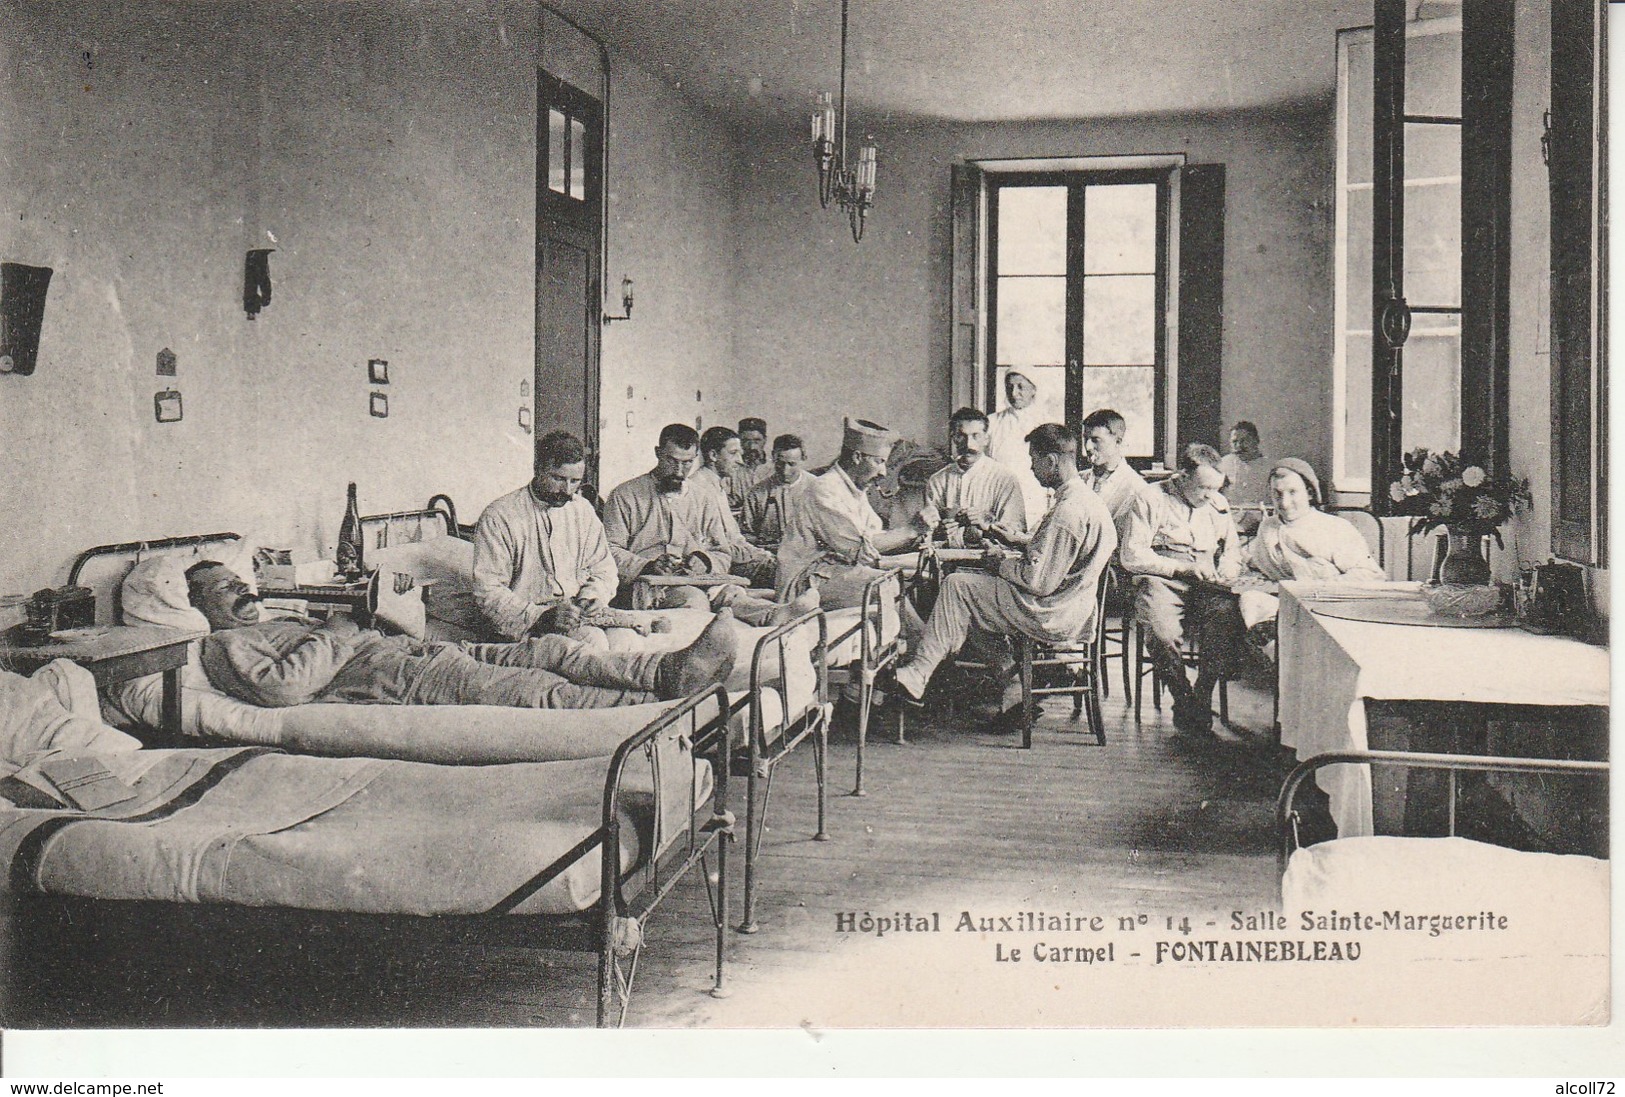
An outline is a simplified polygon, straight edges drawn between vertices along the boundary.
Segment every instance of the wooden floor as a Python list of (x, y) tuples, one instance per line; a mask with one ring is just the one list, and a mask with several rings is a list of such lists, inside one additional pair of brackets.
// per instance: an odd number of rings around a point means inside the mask
[[(892, 721), (881, 717), (870, 735), (866, 797), (851, 797), (855, 746), (846, 721), (839, 721), (831, 751), (829, 842), (814, 842), (813, 754), (808, 743), (782, 765), (776, 778), (760, 864), (759, 933), (728, 932), (728, 998), (710, 996), (713, 940), (702, 883), (690, 879), (650, 921), (627, 1025), (663, 1027), (773, 1027), (812, 1024), (1069, 1024), (1077, 1018), (999, 1002), (1000, 949), (1033, 946), (1034, 935), (954, 932), (948, 923), (1034, 911), (1099, 916), (1116, 931), (1187, 917), (1198, 925), (1275, 905), (1273, 802), (1290, 759), (1269, 740), (1270, 702), (1267, 691), (1237, 682), (1231, 690), (1233, 724), (1251, 730), (1242, 746), (1181, 737), (1147, 701), (1141, 723), (1117, 695), (1106, 700), (1107, 744), (1097, 747), (1065, 702), (1052, 700), (1030, 751), (1020, 749), (1019, 736), (985, 733), (965, 711), (911, 713), (907, 746), (894, 743)], [(589, 955), (498, 949), (420, 949), (397, 941), (383, 949), (352, 941), (308, 940), (236, 945), (211, 959), (145, 957), (131, 941), (132, 961), (93, 995), (68, 997), (23, 1026), (579, 1026), (593, 1023), (595, 962)], [(841, 914), (892, 916), (937, 914), (940, 933), (842, 933)], [(743, 843), (731, 854), (730, 922), (739, 921)], [(991, 990), (955, 994), (986, 976)], [(1057, 934), (1056, 943), (1108, 939)], [(735, 800), (743, 833), (742, 779)], [(1116, 932), (1119, 949), (1135, 939)]]

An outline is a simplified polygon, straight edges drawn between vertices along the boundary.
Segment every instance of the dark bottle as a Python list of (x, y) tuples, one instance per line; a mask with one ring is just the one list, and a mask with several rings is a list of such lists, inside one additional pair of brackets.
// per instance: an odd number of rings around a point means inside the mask
[(347, 582), (352, 582), (362, 578), (365, 573), (363, 562), (363, 536), (357, 500), (357, 488), (354, 482), (348, 484), (346, 512), (340, 526), (336, 554), (337, 568), (341, 578)]

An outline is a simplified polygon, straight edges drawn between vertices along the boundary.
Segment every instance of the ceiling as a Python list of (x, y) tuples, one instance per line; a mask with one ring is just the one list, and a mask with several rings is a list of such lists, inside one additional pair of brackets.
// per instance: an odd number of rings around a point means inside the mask
[[(864, 118), (992, 122), (1246, 109), (1325, 99), (1334, 89), (1336, 30), (1370, 23), (1371, 0), (850, 0), (848, 107)], [(840, 0), (547, 0), (551, 5), (697, 101), (745, 127), (786, 123), (810, 114), (816, 92), (838, 87)]]

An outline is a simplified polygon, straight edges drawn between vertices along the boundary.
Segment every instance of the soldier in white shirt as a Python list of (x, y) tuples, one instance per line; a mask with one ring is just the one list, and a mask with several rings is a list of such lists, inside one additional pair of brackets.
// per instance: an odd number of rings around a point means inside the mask
[(1123, 522), (1134, 499), (1151, 488), (1123, 456), (1122, 445), (1126, 432), (1126, 420), (1115, 410), (1102, 408), (1090, 413), (1082, 422), (1083, 441), (1089, 467), (1083, 473), (1084, 482), (1094, 489), (1105, 502), (1120, 535), (1123, 530)]
[(947, 545), (955, 547), (979, 543), (984, 532), (997, 527), (1009, 540), (1026, 541), (1026, 512), (1019, 481), (1010, 470), (985, 455), (988, 444), (988, 416), (977, 409), (966, 407), (954, 412), (949, 421), (949, 450), (954, 460), (930, 476), (925, 488), (926, 503), (914, 520), (924, 537), (930, 537), (940, 529), (945, 532)]
[(1261, 451), (1258, 427), (1250, 421), (1240, 420), (1232, 427), (1228, 437), (1229, 451), (1221, 459), (1219, 468), (1226, 478), (1224, 494), (1232, 509), (1239, 531), (1250, 537), (1258, 528), (1270, 496), (1269, 481), (1272, 463)]
[[(1021, 555), (1011, 556), (990, 547), (987, 573), (958, 571), (945, 579), (917, 650), (896, 672), (896, 684), (907, 700), (919, 702), (937, 665), (965, 644), (973, 628), (1001, 636), (1021, 635), (1059, 643), (1088, 637), (1093, 629), (1098, 582), (1118, 542), (1106, 505), (1078, 476), (1076, 439), (1063, 424), (1043, 424), (1029, 435), (1030, 466), (1038, 481), (1054, 491), (1055, 501)], [(1008, 680), (1000, 705), (1005, 712), (1020, 704), (1020, 683)]]
[(736, 475), (743, 466), (742, 447), (739, 435), (727, 427), (717, 426), (706, 430), (699, 440), (702, 464), (691, 476), (689, 482), (692, 488), (712, 490), (722, 504), (732, 560), (731, 572), (749, 580), (752, 586), (770, 588), (775, 585), (776, 560), (774, 554), (750, 542), (743, 533), (740, 522), (742, 507), (735, 509), (731, 497)]
[(535, 445), (535, 473), (533, 482), (492, 502), (478, 520), (474, 539), (473, 595), (490, 633), (507, 642), (535, 635), (558, 633), (588, 639), (579, 627), (583, 614), (606, 608), (617, 592), (617, 571), (602, 523), (591, 505), (578, 494), (585, 471), (585, 450), (579, 438), (560, 430), (540, 438)]
[(1041, 425), (1040, 410), (1032, 405), (1038, 391), (1030, 379), (1016, 370), (1009, 370), (1005, 379), (1007, 406), (989, 417), (989, 455), (1015, 474), (1021, 485), (1026, 512), (1026, 522), (1029, 529), (1035, 529), (1049, 505), (1048, 493), (1032, 474), (1026, 440), (1031, 431)]
[[(715, 489), (688, 483), (699, 461), (699, 437), (692, 427), (677, 422), (661, 429), (654, 469), (615, 488), (605, 502), (604, 525), (625, 601), (639, 575), (701, 575), (730, 573), (737, 565), (747, 566), (762, 553), (739, 537), (721, 498)], [(657, 608), (731, 608), (740, 620), (753, 625), (775, 624), (789, 619), (797, 608), (746, 596), (741, 586), (716, 585), (710, 597), (694, 585), (661, 586)]]
[[(1219, 679), (1227, 675), (1244, 633), (1235, 595), (1226, 586), (1239, 575), (1238, 537), (1221, 489), (1223, 482), (1217, 451), (1200, 443), (1187, 446), (1180, 456), (1179, 471), (1167, 481), (1135, 499), (1127, 515), (1119, 554), (1122, 567), (1136, 579), (1136, 616), (1147, 634), (1146, 641), (1158, 674), (1174, 698), (1174, 724), (1181, 730), (1214, 734), (1223, 739), (1235, 739), (1233, 733), (1214, 729), (1211, 708), (1212, 691)], [(1188, 620), (1199, 642), (1200, 664), (1194, 689), (1187, 678), (1182, 655)]]
[(881, 574), (882, 557), (912, 548), (918, 540), (914, 529), (886, 530), (863, 490), (885, 473), (894, 438), (888, 429), (864, 420), (846, 420), (840, 459), (797, 493), (778, 554), (780, 599), (811, 586), (818, 588), (825, 610), (859, 605), (865, 585)]
[(805, 447), (800, 437), (794, 434), (783, 434), (773, 440), (773, 475), (754, 486), (746, 497), (741, 524), (747, 538), (756, 544), (776, 549), (783, 538), (788, 514), (793, 503), (791, 493), (804, 487), (812, 478), (801, 470), (805, 459)]
[(736, 516), (742, 518), (744, 502), (753, 488), (762, 483), (774, 473), (774, 466), (768, 458), (767, 441), (767, 426), (764, 419), (757, 417), (746, 417), (739, 420), (737, 430), (741, 445), (741, 461), (728, 477), (728, 492), (731, 506)]

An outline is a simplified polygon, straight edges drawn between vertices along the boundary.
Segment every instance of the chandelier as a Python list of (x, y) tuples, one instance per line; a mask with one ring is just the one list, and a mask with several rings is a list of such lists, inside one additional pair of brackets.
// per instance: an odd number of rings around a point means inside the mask
[(811, 121), (813, 151), (819, 174), (819, 194), (821, 206), (827, 209), (832, 199), (846, 211), (854, 243), (861, 240), (866, 216), (873, 203), (876, 175), (876, 148), (871, 137), (865, 137), (855, 165), (849, 167), (847, 157), (846, 81), (847, 72), (848, 0), (841, 0), (840, 84), (838, 108), (828, 92), (821, 93)]

